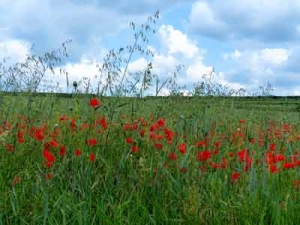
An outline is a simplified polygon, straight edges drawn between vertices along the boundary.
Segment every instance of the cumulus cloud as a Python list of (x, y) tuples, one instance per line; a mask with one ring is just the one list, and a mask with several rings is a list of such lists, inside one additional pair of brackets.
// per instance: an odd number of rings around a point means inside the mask
[(12, 63), (23, 61), (26, 59), (26, 55), (30, 53), (30, 47), (31, 47), (29, 43), (25, 41), (14, 39), (10, 39), (8, 40), (0, 42), (0, 59), (5, 58), (9, 58), (9, 62)]
[[(152, 46), (149, 46), (155, 53), (154, 57), (152, 61), (153, 68), (153, 72), (158, 75), (160, 80), (162, 82), (169, 78), (173, 77), (174, 73), (176, 70), (176, 66), (184, 64), (184, 66), (178, 77), (178, 85), (183, 86), (190, 88), (197, 82), (202, 80), (202, 76), (212, 71), (213, 67), (205, 65), (204, 61), (204, 50), (199, 47), (197, 43), (186, 35), (186, 34), (170, 25), (161, 25), (158, 33), (161, 45), (159, 49)], [(129, 64), (129, 68), (137, 70), (141, 70), (146, 68), (147, 64), (147, 60), (143, 58), (140, 58)], [(162, 95), (165, 95), (169, 93), (166, 89), (162, 89)], [(152, 90), (153, 95), (154, 90)]]
[(25, 40), (36, 46), (36, 50), (40, 52), (50, 51), (59, 47), (62, 42), (71, 39), (73, 40), (71, 48), (69, 50), (70, 55), (72, 55), (74, 61), (80, 60), (81, 55), (86, 51), (93, 49), (99, 41), (95, 43), (95, 39), (102, 37), (107, 37), (110, 35), (119, 35), (122, 30), (129, 28), (129, 21), (145, 21), (146, 15), (141, 13), (133, 15), (129, 15), (124, 12), (122, 13), (114, 9), (118, 4), (114, 2), (114, 7), (105, 7), (105, 5), (100, 5), (101, 1), (73, 1), (69, 0), (57, 1), (43, 0), (39, 1), (35, 0), (21, 1), (23, 0), (10, 1), (2, 0), (0, 10), (0, 41), (5, 38), (20, 39)]
[(294, 82), (298, 79), (297, 73), (289, 71), (287, 69), (289, 65), (292, 54), (292, 50), (287, 48), (264, 48), (266, 49), (240, 50), (234, 50), (233, 52), (224, 54), (223, 58), (226, 62), (230, 64), (233, 69), (230, 71), (225, 72), (225, 79), (230, 82), (237, 82), (247, 87), (251, 90), (257, 90), (260, 85), (264, 85), (269, 81), (275, 88), (278, 95), (280, 90), (282, 94), (285, 93), (284, 89), (290, 89), (290, 94), (292, 94), (292, 88), (298, 84)]
[(196, 33), (218, 39), (225, 39), (234, 40), (246, 38), (255, 39), (262, 41), (288, 41), (297, 40), (299, 37), (299, 28), (300, 10), (300, 3), (296, 0), (287, 1), (275, 0), (246, 0), (237, 2), (233, 0), (227, 0), (222, 4), (216, 0), (209, 1), (207, 0), (202, 0), (193, 4), (189, 18), (189, 25), (191, 30)]
[(199, 49), (196, 45), (192, 40), (188, 39), (187, 35), (182, 33), (181, 31), (175, 29), (170, 25), (162, 25), (159, 30), (159, 33), (161, 37), (163, 44), (169, 49), (167, 49), (169, 54), (173, 54), (180, 53), (184, 55), (184, 56), (188, 58), (192, 58), (200, 54)]

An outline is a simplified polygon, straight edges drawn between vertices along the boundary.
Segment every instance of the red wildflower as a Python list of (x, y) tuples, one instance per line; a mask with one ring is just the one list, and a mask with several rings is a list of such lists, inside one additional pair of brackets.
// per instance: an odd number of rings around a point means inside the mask
[(205, 148), (207, 145), (206, 141), (198, 141), (200, 142), (195, 142), (194, 145), (196, 147), (201, 147)]
[(68, 120), (67, 116), (66, 115), (62, 115), (60, 118), (60, 121), (64, 121)]
[(75, 152), (75, 156), (80, 156), (82, 153), (83, 152), (79, 149), (76, 149)]
[(277, 160), (280, 161), (284, 161), (285, 160), (285, 156), (282, 154), (278, 154), (277, 156)]
[(155, 143), (155, 147), (159, 150), (161, 150), (163, 148), (163, 144), (161, 143)]
[(220, 166), (215, 162), (210, 162), (209, 165), (214, 169), (216, 169)]
[(132, 145), (131, 150), (132, 153), (136, 153), (139, 149), (138, 146), (134, 145)]
[(71, 129), (74, 130), (75, 129), (77, 125), (76, 124), (76, 120), (74, 119), (73, 118), (70, 124)]
[(132, 126), (132, 130), (137, 130), (138, 128), (139, 123), (138, 125), (138, 123), (134, 123)]
[(239, 172), (235, 172), (231, 174), (231, 179), (233, 182), (237, 182), (240, 178), (240, 173)]
[(291, 169), (295, 168), (296, 164), (297, 163), (291, 162), (286, 162), (283, 164), (283, 168), (286, 169)]
[(238, 154), (237, 152), (240, 161), (245, 162), (249, 156), (249, 151), (247, 149), (243, 149), (243, 150), (238, 151)]
[(35, 139), (38, 141), (42, 141), (44, 138), (44, 131), (41, 129), (37, 129), (35, 133)]
[(64, 145), (60, 147), (60, 156), (63, 156), (61, 157), (65, 156), (66, 152), (66, 147)]
[(50, 151), (44, 149), (43, 151), (43, 155), (44, 157), (47, 161), (48, 162), (52, 162), (52, 164), (55, 160), (55, 158)]
[(96, 98), (92, 98), (90, 101), (90, 105), (92, 108), (96, 108), (100, 106), (101, 104), (101, 102)]
[(197, 156), (198, 160), (199, 161), (204, 161), (208, 160), (211, 156), (212, 155), (210, 151), (206, 150), (205, 150), (198, 152)]
[(59, 146), (57, 142), (56, 141), (52, 139), (49, 144), (53, 147), (58, 147)]
[(125, 131), (129, 131), (131, 129), (131, 125), (129, 124), (125, 124), (124, 123), (123, 128)]
[(94, 162), (96, 158), (95, 154), (93, 153), (92, 152), (89, 156), (89, 160), (91, 163), (95, 163)]
[(279, 173), (279, 169), (276, 165), (272, 163), (271, 165), (270, 163), (269, 169), (271, 173), (275, 173), (278, 174)]
[(45, 165), (47, 168), (51, 168), (53, 166), (53, 162), (49, 161), (45, 161)]
[(222, 161), (220, 165), (221, 168), (223, 169), (227, 168), (228, 163), (226, 158), (224, 157), (223, 156)]
[(173, 161), (175, 161), (177, 158), (176, 154), (173, 152), (172, 151), (169, 155), (169, 158)]
[(162, 141), (163, 136), (159, 134), (157, 134), (156, 137), (156, 139), (160, 141), (161, 139)]
[(149, 136), (150, 140), (154, 140), (155, 138), (155, 133), (151, 131), (150, 130)]
[(172, 131), (166, 128), (164, 128), (164, 131), (165, 137), (167, 140), (169, 144), (171, 144), (173, 139), (175, 135), (176, 134)]
[(105, 118), (103, 117), (100, 119), (100, 123), (103, 130), (106, 130), (108, 128), (108, 124)]
[(144, 137), (145, 133), (145, 130), (143, 128), (140, 132), (140, 136), (143, 137)]
[(45, 179), (47, 180), (51, 180), (53, 178), (53, 174), (52, 173), (49, 173), (45, 174)]
[(219, 143), (221, 142), (215, 142), (215, 144), (214, 144), (217, 149), (219, 148), (221, 144)]
[(180, 169), (180, 173), (184, 173), (183, 174), (187, 172), (187, 169), (185, 167), (181, 167)]
[(159, 118), (157, 122), (158, 126), (163, 127), (165, 126), (165, 122), (163, 118)]
[(234, 155), (234, 152), (229, 152), (229, 156), (232, 157), (234, 157), (235, 153)]
[(269, 148), (270, 151), (276, 151), (276, 143), (270, 143)]
[(131, 137), (127, 137), (126, 139), (126, 143), (131, 144), (135, 143), (134, 142), (134, 141)]
[(187, 144), (183, 143), (179, 145), (178, 148), (181, 153), (184, 154), (186, 153)]
[(94, 146), (97, 145), (97, 139), (95, 138), (91, 138), (87, 140), (86, 139), (86, 144), (90, 146)]
[(5, 146), (7, 151), (12, 152), (15, 150), (14, 146), (11, 144), (6, 144)]
[(159, 129), (159, 125), (155, 123), (154, 123), (152, 124), (151, 124), (149, 129), (150, 129), (151, 132), (155, 131)]
[(255, 144), (255, 139), (253, 138), (251, 138), (250, 141), (251, 144)]

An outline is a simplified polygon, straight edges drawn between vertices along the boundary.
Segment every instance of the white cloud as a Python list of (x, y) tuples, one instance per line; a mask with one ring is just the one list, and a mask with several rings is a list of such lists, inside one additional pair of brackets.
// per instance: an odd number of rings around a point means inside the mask
[(198, 1), (193, 4), (189, 17), (189, 19), (190, 25), (193, 30), (204, 30), (211, 34), (216, 35), (221, 35), (220, 33), (225, 31), (226, 29), (226, 25), (218, 18), (218, 14), (211, 9), (210, 5), (207, 3), (202, 1)]
[(187, 69), (186, 70), (186, 79), (187, 77), (186, 83), (192, 83), (192, 84), (197, 82), (201, 80), (202, 80), (202, 76), (205, 74), (210, 74), (208, 73), (212, 72), (213, 68), (212, 66), (205, 66), (203, 62), (195, 60), (192, 64), (188, 65)]
[(285, 63), (286, 63), (289, 57), (289, 52), (287, 49), (279, 48), (269, 49), (271, 48), (268, 48), (261, 50), (261, 56), (262, 60), (263, 60), (269, 64), (276, 66), (281, 66)]
[(140, 58), (136, 60), (130, 63), (129, 62), (128, 68), (128, 72), (136, 72), (142, 70), (146, 68), (148, 64), (147, 60), (144, 58)]
[(223, 54), (223, 58), (224, 60), (233, 59), (237, 59), (241, 57), (242, 55), (240, 51), (236, 49), (235, 51), (231, 53), (227, 53)]
[(162, 25), (159, 30), (159, 33), (162, 39), (162, 40), (168, 49), (168, 53), (171, 54), (180, 53), (184, 55), (185, 57), (192, 58), (198, 55), (199, 55), (199, 49), (195, 43), (189, 39), (188, 38), (186, 34), (184, 34), (180, 31), (175, 29), (170, 25)]
[[(95, 89), (99, 81), (99, 72), (97, 66), (97, 65), (101, 66), (101, 63), (94, 60), (90, 59), (83, 55), (80, 61), (76, 63), (70, 63), (70, 62), (61, 67), (56, 67), (54, 70), (54, 74), (52, 74), (49, 70), (46, 74), (46, 75), (43, 80), (42, 85), (45, 84), (54, 84), (58, 83), (60, 88), (62, 92), (70, 92), (72, 89), (72, 85), (74, 81), (79, 82), (83, 80), (83, 78), (84, 78), (88, 79), (86, 81), (90, 80), (91, 88)], [(68, 77), (69, 87), (67, 87), (67, 81), (66, 74), (64, 73), (60, 73), (60, 69), (61, 69), (68, 74)]]
[(5, 57), (9, 57), (10, 59), (10, 63), (20, 62), (25, 60), (26, 58), (26, 54), (29, 54), (30, 52), (30, 45), (28, 42), (20, 40), (14, 39), (10, 39), (0, 43), (0, 59), (4, 58)]
[(293, 88), (296, 84), (295, 82), (298, 76), (295, 72), (288, 71), (285, 69), (289, 66), (293, 51), (288, 48), (265, 48), (261, 49), (256, 49), (236, 50), (230, 53), (223, 54), (223, 58), (228, 65), (232, 68), (231, 71), (224, 72), (226, 80), (232, 83), (236, 82), (242, 84), (248, 90), (252, 92), (258, 90), (259, 86), (264, 86), (268, 81), (275, 88), (274, 93), (282, 95), (287, 94), (293, 94)]
[(253, 72), (258, 72), (262, 71), (269, 72), (276, 68), (284, 66), (287, 62), (289, 58), (290, 52), (288, 49), (282, 48), (264, 48), (266, 49), (246, 50), (242, 51), (236, 50), (235, 51), (231, 53), (227, 53), (223, 55), (223, 59), (227, 60), (231, 60), (235, 61), (239, 63), (239, 65), (252, 71)]
[(240, 40), (245, 38), (250, 39), (256, 39), (262, 41), (298, 40), (300, 34), (296, 32), (300, 17), (300, 4), (298, 0), (283, 1), (279, 0), (245, 0), (237, 2), (236, 0), (227, 0), (220, 4), (220, 2), (216, 0), (201, 0), (193, 4), (189, 17), (190, 27), (193, 31), (202, 35), (208, 36), (219, 39)]

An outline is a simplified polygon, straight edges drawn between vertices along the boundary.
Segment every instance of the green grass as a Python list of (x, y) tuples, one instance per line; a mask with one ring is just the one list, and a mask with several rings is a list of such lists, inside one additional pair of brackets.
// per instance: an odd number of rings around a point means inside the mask
[[(90, 96), (74, 96), (66, 98), (51, 94), (44, 96), (1, 96), (1, 109), (0, 120), (1, 124), (0, 167), (0, 224), (215, 224), (298, 224), (300, 220), (300, 197), (298, 189), (293, 186), (293, 180), (300, 180), (298, 165), (293, 169), (284, 169), (283, 164), (290, 161), (289, 156), (300, 150), (299, 141), (295, 137), (300, 135), (298, 104), (298, 99), (220, 98), (147, 98), (143, 99), (129, 98), (101, 98), (102, 105), (96, 110), (89, 106)], [(265, 160), (270, 142), (276, 144), (276, 154), (284, 154), (285, 161), (276, 163), (281, 171), (277, 174), (271, 174)], [(164, 118), (167, 128), (176, 133), (170, 145), (164, 137), (163, 126), (153, 133), (163, 136), (162, 140), (158, 137), (154, 140), (149, 139), (149, 127), (160, 118)], [(220, 142), (219, 153), (214, 155), (206, 162), (199, 162), (196, 154), (204, 149), (194, 146), (195, 141), (204, 140), (209, 137), (208, 145), (205, 149), (212, 151), (216, 149), (213, 143)], [(48, 147), (50, 152), (56, 157), (52, 167), (46, 168), (42, 151), (51, 139), (55, 139), (60, 145), (66, 145), (66, 155), (61, 158), (59, 147)], [(235, 153), (243, 149), (249, 149), (253, 163), (247, 172)], [(84, 128), (83, 123), (93, 125), (96, 118), (106, 118), (109, 127), (105, 130), (100, 126)], [(136, 130), (125, 131), (123, 125), (136, 123), (141, 116), (148, 122), (142, 126), (141, 122)], [(44, 126), (44, 139), (37, 142), (31, 128)], [(132, 137), (139, 149), (138, 153), (132, 153), (130, 144), (126, 143), (126, 137)], [(275, 133), (277, 129), (282, 131), (280, 138), (268, 139), (268, 129)], [(227, 161), (226, 168), (214, 169), (210, 163), (221, 164), (223, 156)], [(90, 138), (97, 138), (97, 146), (88, 146), (85, 141)], [(178, 149), (180, 143), (187, 143), (186, 153), (182, 154)], [(235, 183), (231, 178), (231, 174), (236, 171), (242, 175)], [(25, 143), (18, 143), (18, 131), (23, 132)], [(263, 132), (264, 136), (261, 146), (257, 144), (259, 132)], [(89, 161), (89, 153), (94, 153), (96, 157), (94, 164)], [(169, 155), (173, 151), (178, 156), (176, 161), (170, 160)], [(290, 131), (285, 133), (281, 123), (290, 125)], [(73, 131), (69, 127), (73, 118), (77, 126)], [(160, 150), (155, 148), (154, 143), (162, 143), (164, 147)], [(77, 157), (73, 154), (76, 149), (82, 150), (82, 155)], [(235, 144), (232, 138), (240, 132), (241, 136)], [(51, 137), (56, 126), (60, 131), (57, 136)], [(7, 148), (7, 144), (13, 145), (15, 149), (10, 153)], [(61, 115), (66, 115), (69, 121), (60, 121)], [(53, 179), (45, 179), (46, 174), (53, 174)], [(145, 128), (145, 137), (141, 137), (139, 132)], [(256, 139), (256, 145), (249, 142), (250, 138)], [(236, 157), (229, 157), (229, 152), (234, 152)], [(207, 166), (205, 171), (198, 169), (203, 165)], [(5, 126), (5, 121), (9, 121), (10, 127)], [(185, 167), (186, 172), (179, 171)]]

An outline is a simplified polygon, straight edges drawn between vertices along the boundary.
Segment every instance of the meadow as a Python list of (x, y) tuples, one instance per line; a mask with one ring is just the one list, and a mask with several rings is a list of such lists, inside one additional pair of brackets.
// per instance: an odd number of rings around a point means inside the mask
[(91, 95), (68, 95), (63, 97), (55, 94), (42, 95), (2, 94), (0, 98), (1, 109), (0, 144), (0, 224), (175, 224), (300, 224), (300, 192), (300, 125), (299, 98), (248, 97), (155, 97), (137, 98), (95, 97)]

